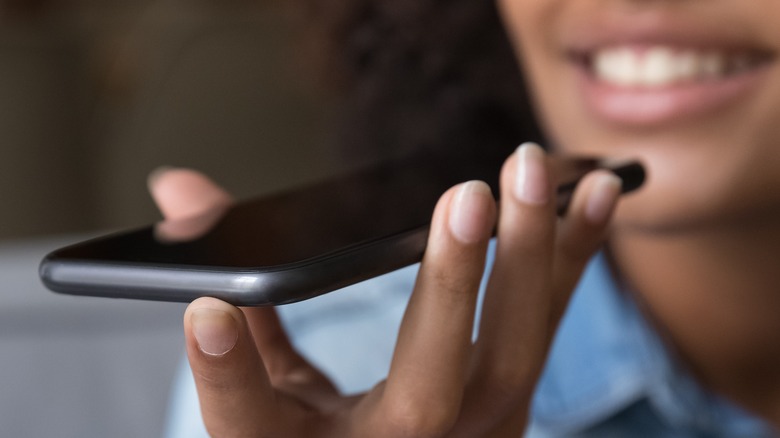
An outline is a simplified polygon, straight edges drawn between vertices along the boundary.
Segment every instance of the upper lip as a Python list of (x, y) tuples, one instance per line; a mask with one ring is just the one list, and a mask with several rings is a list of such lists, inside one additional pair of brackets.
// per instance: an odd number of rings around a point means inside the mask
[(564, 28), (562, 38), (563, 48), (567, 55), (588, 55), (602, 48), (618, 46), (646, 46), (661, 45), (686, 49), (734, 52), (744, 51), (766, 55), (774, 55), (775, 51), (749, 32), (737, 27), (676, 14), (657, 12), (645, 12), (643, 13), (605, 14), (591, 19), (575, 20)]

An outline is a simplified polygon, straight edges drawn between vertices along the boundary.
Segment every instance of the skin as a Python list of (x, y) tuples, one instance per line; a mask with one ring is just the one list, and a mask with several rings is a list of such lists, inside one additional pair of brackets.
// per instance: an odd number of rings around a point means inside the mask
[(776, 60), (765, 66), (757, 85), (736, 99), (711, 110), (650, 124), (617, 123), (591, 112), (577, 84), (575, 68), (562, 54), (572, 30), (593, 27), (595, 23), (618, 21), (634, 23), (679, 20), (713, 39), (713, 47), (731, 42), (780, 54), (780, 31), (774, 21), (780, 14), (780, 4), (771, 0), (642, 1), (634, 0), (502, 0), (503, 17), (527, 71), (539, 110), (556, 147), (565, 152), (639, 157), (646, 164), (650, 178), (644, 190), (620, 204), (609, 241), (616, 271), (639, 298), (646, 313), (679, 356), (703, 384), (780, 426), (780, 320), (774, 312), (780, 307), (780, 271), (776, 266), (780, 235), (780, 150), (777, 146), (780, 133), (780, 69)]
[[(521, 166), (518, 153), (508, 159), (502, 175), (502, 193), (514, 193), (518, 168), (524, 169), (529, 197), (504, 196), (499, 214), (484, 193), (472, 186), (470, 207), (464, 208), (461, 185), (444, 194), (435, 212), (429, 246), (402, 326), (389, 377), (365, 395), (341, 398), (327, 379), (293, 350), (272, 309), (239, 309), (213, 299), (200, 299), (190, 304), (184, 317), (188, 355), (196, 382), (205, 424), (212, 436), (316, 436), (439, 437), (520, 436), (526, 425), (528, 404), (559, 318), (588, 258), (602, 244), (617, 196), (617, 186), (603, 172), (589, 175), (578, 190), (570, 213), (562, 222), (555, 219), (550, 199), (553, 184), (543, 158), (532, 152)], [(585, 105), (560, 44), (569, 30), (596, 20), (646, 19), (652, 21), (675, 15), (772, 50), (780, 49), (780, 30), (775, 23), (780, 7), (776, 0), (500, 0), (510, 36), (526, 69), (540, 115), (554, 145), (560, 152), (640, 157), (651, 175), (643, 191), (620, 204), (609, 232), (609, 246), (616, 274), (635, 292), (647, 316), (702, 383), (780, 426), (780, 296), (775, 285), (780, 284), (774, 260), (779, 246), (780, 150), (773, 143), (780, 138), (780, 72), (770, 64), (758, 90), (714, 110), (643, 126), (603, 121)], [(155, 175), (151, 183), (152, 193), (167, 218), (229, 202), (229, 196), (201, 174), (175, 168)], [(478, 342), (470, 345), (471, 319), (489, 233), (495, 220), (499, 224), (496, 266), (490, 278)], [(599, 220), (587, 217), (588, 205), (599, 207)], [(469, 225), (455, 233), (453, 223)]]
[[(502, 173), (503, 193), (526, 193), (503, 198), (500, 215), (483, 183), (460, 184), (443, 195), (435, 211), (429, 243), (408, 308), (404, 316), (389, 376), (367, 394), (342, 398), (329, 381), (294, 351), (272, 308), (237, 308), (210, 297), (194, 301), (184, 314), (184, 324), (188, 355), (196, 384), (205, 425), (212, 436), (351, 437), (517, 436), (524, 430), (529, 401), (562, 310), (589, 257), (599, 247), (619, 194), (619, 182), (610, 174), (599, 170), (587, 176), (576, 192), (567, 218), (556, 220), (551, 179), (543, 151), (533, 147), (509, 157)], [(177, 218), (230, 201), (230, 196), (202, 175), (189, 170), (171, 169), (156, 173), (150, 182), (151, 192), (166, 217)], [(491, 229), (498, 222), (498, 251), (485, 302), (479, 340), (472, 346), (471, 337), (476, 300)], [(517, 189), (518, 163), (526, 176), (522, 191)]]

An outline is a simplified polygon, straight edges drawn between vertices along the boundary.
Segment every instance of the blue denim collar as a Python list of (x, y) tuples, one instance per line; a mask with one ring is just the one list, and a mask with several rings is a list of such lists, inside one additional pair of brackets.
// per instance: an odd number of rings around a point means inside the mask
[(575, 293), (557, 334), (544, 372), (538, 385), (532, 409), (533, 421), (553, 435), (565, 436), (578, 434), (610, 420), (636, 403), (647, 403), (662, 421), (675, 431), (687, 431), (696, 436), (774, 436), (767, 425), (722, 399), (703, 390), (673, 357), (643, 316), (630, 294), (620, 289), (612, 278), (605, 255), (595, 256)]

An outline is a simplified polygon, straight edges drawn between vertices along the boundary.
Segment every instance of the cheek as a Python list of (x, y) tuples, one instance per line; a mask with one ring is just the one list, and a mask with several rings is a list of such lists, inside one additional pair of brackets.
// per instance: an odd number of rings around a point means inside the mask
[(640, 158), (648, 169), (648, 180), (641, 191), (624, 199), (616, 215), (616, 226), (653, 232), (682, 231), (716, 225), (736, 224), (769, 218), (780, 219), (780, 143), (780, 75), (775, 82), (764, 88), (761, 98), (735, 111), (725, 110), (720, 114), (701, 120), (639, 132), (605, 127), (588, 120), (588, 113), (579, 113), (562, 102), (554, 108), (554, 116), (547, 119), (559, 152)]

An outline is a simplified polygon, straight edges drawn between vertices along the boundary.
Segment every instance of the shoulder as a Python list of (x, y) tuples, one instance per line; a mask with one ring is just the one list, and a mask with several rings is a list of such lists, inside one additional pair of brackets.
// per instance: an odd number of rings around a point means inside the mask
[(630, 292), (620, 288), (614, 281), (605, 256), (601, 254), (594, 258), (582, 278), (559, 328), (533, 401), (529, 438), (560, 436), (601, 437), (606, 436), (660, 436), (671, 437), (738, 436), (764, 437), (775, 436), (768, 425), (700, 386), (664, 344), (661, 338), (644, 316)]

